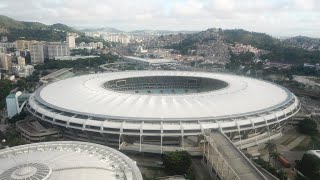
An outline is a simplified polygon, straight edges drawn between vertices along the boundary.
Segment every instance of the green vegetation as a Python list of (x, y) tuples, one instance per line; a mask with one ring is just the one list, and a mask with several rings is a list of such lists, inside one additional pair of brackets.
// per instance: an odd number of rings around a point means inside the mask
[(239, 43), (247, 45), (251, 45), (258, 48), (262, 49), (269, 50), (276, 46), (280, 45), (281, 43), (280, 41), (264, 33), (251, 32), (241, 29), (231, 29), (227, 30), (223, 30), (223, 37), (226, 42), (232, 44)]
[(36, 86), (39, 81), (40, 72), (39, 71), (35, 71), (31, 76), (25, 78), (21, 78), (15, 83), (5, 79), (0, 80), (0, 110), (4, 108), (6, 105), (5, 98), (9, 95), (10, 91), (17, 87), (19, 91), (22, 91), (33, 92)]
[(7, 95), (8, 96), (11, 90), (14, 89), (15, 86), (14, 85), (11, 81), (4, 79), (6, 80), (1, 79), (0, 82), (0, 110), (4, 108), (6, 105), (5, 99)]
[(268, 150), (269, 156), (269, 164), (270, 162), (270, 158), (274, 156), (274, 154), (279, 154), (277, 152), (277, 148), (276, 144), (270, 141), (269, 140), (266, 144), (266, 149)]
[(11, 130), (6, 131), (6, 133), (4, 134), (6, 138), (6, 142), (2, 145), (11, 147), (20, 145), (27, 144), (27, 142), (23, 139), (21, 137), (19, 133), (19, 132), (16, 131), (18, 130), (13, 129)]
[(59, 24), (47, 25), (41, 23), (35, 22), (28, 22), (18, 21), (8, 17), (0, 15), (0, 27), (4, 29), (0, 32), (0, 36), (7, 36), (9, 40), (10, 41), (14, 41), (20, 39), (23, 37), (27, 40), (51, 41), (63, 41), (65, 40), (66, 32), (73, 32), (80, 33), (80, 32), (73, 28), (63, 24)]
[[(254, 66), (255, 63), (253, 61), (254, 55), (255, 57), (254, 53), (249, 52), (245, 52), (245, 53), (238, 54), (231, 54), (230, 62), (225, 65), (225, 68), (231, 70), (238, 70), (242, 64), (243, 67), (244, 66)], [(262, 62), (261, 64), (261, 69), (262, 67)]]
[(35, 66), (35, 69), (40, 70), (60, 69), (65, 68), (84, 69), (91, 67), (96, 68), (97, 68), (101, 65), (107, 63), (112, 63), (118, 60), (119, 58), (120, 57), (115, 55), (109, 54), (105, 54), (107, 55), (100, 55), (100, 57), (87, 59), (80, 59), (72, 61), (64, 61), (48, 60), (43, 64)]
[(10, 32), (6, 33), (0, 33), (0, 36), (7, 36), (9, 40), (10, 41), (14, 41), (20, 39), (22, 38), (20, 37), (24, 37), (24, 39), (29, 40), (48, 41), (65, 41), (66, 37), (66, 33), (61, 31), (57, 31), (49, 29), (50, 30), (32, 29), (11, 29)]
[(262, 56), (259, 58), (265, 59), (295, 63), (302, 63), (306, 62), (315, 63), (320, 61), (320, 51), (308, 51), (300, 48), (290, 47), (287, 46), (279, 40), (271, 36), (264, 33), (259, 33), (246, 31), (241, 29), (236, 29), (232, 30), (223, 30), (223, 36), (225, 41), (232, 44), (239, 43), (247, 45), (251, 45), (260, 49), (266, 50), (271, 52)]
[(21, 111), (21, 113), (14, 116), (10, 119), (8, 119), (8, 121), (9, 123), (14, 125), (15, 123), (21, 120), (23, 120), (27, 117), (27, 113), (25, 111)]
[(306, 154), (303, 155), (302, 160), (297, 162), (297, 169), (300, 171), (311, 180), (319, 180), (320, 178), (320, 159), (316, 156), (315, 155), (306, 153)]
[(13, 19), (6, 16), (0, 15), (0, 26), (1, 28), (14, 29), (22, 29), (27, 28), (38, 29), (45, 28), (48, 26), (46, 25), (41, 23), (33, 22), (28, 22), (18, 21)]
[(305, 118), (304, 120), (299, 122), (298, 127), (298, 129), (301, 133), (306, 134), (312, 136), (319, 134), (318, 133), (317, 124), (314, 120), (309, 118)]
[(188, 174), (188, 173), (190, 170), (191, 162), (192, 164), (191, 157), (187, 151), (177, 151), (173, 152), (166, 152), (163, 158), (163, 164), (165, 168), (165, 171), (169, 173), (171, 175), (179, 175)]
[(267, 162), (260, 158), (256, 159), (253, 159), (254, 162), (259, 165), (266, 170), (272, 174), (277, 177), (281, 180), (287, 180), (288, 177), (286, 172), (281, 169), (274, 167), (271, 166), (270, 163)]

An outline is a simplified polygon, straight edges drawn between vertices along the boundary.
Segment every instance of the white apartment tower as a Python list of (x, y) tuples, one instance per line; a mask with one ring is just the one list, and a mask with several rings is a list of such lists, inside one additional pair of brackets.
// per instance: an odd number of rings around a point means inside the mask
[(12, 69), (12, 56), (9, 54), (0, 54), (1, 65), (3, 69), (8, 71)]
[(48, 48), (46, 44), (44, 43), (35, 43), (37, 44), (32, 44), (31, 47), (30, 51), (31, 59), (32, 64), (44, 63), (44, 59), (48, 58)]
[(18, 62), (18, 64), (22, 69), (25, 65), (25, 58), (21, 56), (18, 56), (17, 58)]
[(66, 40), (68, 47), (72, 49), (73, 48), (75, 48), (75, 34), (73, 33), (68, 33), (66, 37)]
[(67, 43), (55, 42), (51, 42), (49, 43), (48, 44), (48, 58), (51, 59), (55, 59), (56, 56), (70, 56), (70, 48), (69, 48)]

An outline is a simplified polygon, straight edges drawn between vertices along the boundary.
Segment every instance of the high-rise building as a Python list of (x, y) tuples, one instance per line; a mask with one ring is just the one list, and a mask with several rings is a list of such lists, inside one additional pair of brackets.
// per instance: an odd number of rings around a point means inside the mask
[(18, 64), (22, 69), (25, 65), (25, 58), (21, 56), (18, 56), (17, 61), (18, 59)]
[(48, 58), (48, 48), (46, 44), (44, 43), (35, 43), (37, 44), (32, 44), (31, 47), (30, 52), (32, 65), (33, 64), (43, 63), (45, 58)]
[(0, 54), (3, 53), (7, 53), (7, 49), (4, 47), (0, 47)]
[(38, 41), (33, 40), (29, 41), (25, 40), (17, 40), (15, 43), (16, 48), (19, 50), (31, 49), (31, 45), (37, 43)]
[(67, 43), (55, 42), (52, 42), (48, 43), (48, 57), (49, 59), (53, 59), (57, 56), (70, 56), (70, 50)]
[(7, 70), (11, 70), (12, 66), (12, 56), (9, 54), (1, 54), (0, 56), (2, 67), (3, 69), (9, 71)]
[(93, 42), (89, 42), (91, 43), (88, 43), (89, 47), (95, 49), (97, 49), (97, 43)]
[(66, 37), (66, 41), (69, 48), (75, 48), (75, 34), (73, 33), (68, 33)]
[(103, 47), (103, 43), (101, 42), (97, 42), (97, 48), (102, 49)]
[(31, 41), (26, 41), (26, 49), (29, 49), (30, 51), (32, 44), (35, 44), (39, 42), (35, 40), (29, 40)]
[(15, 44), (16, 42), (16, 47), (18, 50), (22, 50), (26, 49), (26, 41), (24, 40), (16, 40)]

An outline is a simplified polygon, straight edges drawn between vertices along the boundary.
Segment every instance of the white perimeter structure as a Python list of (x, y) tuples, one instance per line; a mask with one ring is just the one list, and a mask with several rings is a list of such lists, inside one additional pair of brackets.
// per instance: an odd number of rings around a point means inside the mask
[(232, 75), (215, 73), (174, 71), (130, 71), (79, 76), (52, 83), (39, 89), (31, 96), (27, 107), (30, 112), (43, 121), (57, 126), (67, 138), (117, 145), (124, 149), (148, 152), (159, 152), (182, 149), (187, 149), (191, 150), (199, 146), (203, 133), (213, 130), (219, 130), (226, 134), (236, 145), (245, 148), (256, 145), (281, 135), (281, 128), (288, 118), (294, 115), (300, 108), (299, 102), (295, 95), (286, 89), (278, 85), (256, 79)]
[(49, 142), (30, 144), (4, 149), (0, 151), (0, 180), (54, 180), (58, 179), (75, 180), (85, 180), (89, 179), (98, 180), (117, 180), (121, 179), (126, 180), (143, 180), (140, 172), (134, 161), (133, 161), (125, 155), (111, 148), (105, 146), (89, 143), (70, 141), (59, 141), (55, 142)]

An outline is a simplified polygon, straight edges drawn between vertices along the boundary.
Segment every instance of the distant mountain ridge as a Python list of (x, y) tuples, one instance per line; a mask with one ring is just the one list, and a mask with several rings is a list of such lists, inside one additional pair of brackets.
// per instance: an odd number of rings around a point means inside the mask
[(10, 42), (11, 41), (12, 42), (18, 39), (34, 40), (45, 41), (65, 41), (67, 32), (72, 32), (80, 34), (83, 34), (75, 28), (59, 23), (51, 25), (47, 25), (42, 23), (36, 22), (32, 22), (18, 21), (13, 19), (6, 16), (0, 15), (0, 37), (3, 36), (7, 36)]
[(176, 31), (170, 30), (141, 30), (125, 31), (110, 27), (103, 27), (99, 28), (86, 28), (79, 30), (82, 32), (98, 32), (115, 33), (126, 33), (134, 35), (152, 34), (158, 34), (163, 35), (176, 34), (180, 33), (185, 34), (189, 34), (198, 32), (200, 31), (194, 31), (180, 30)]
[[(310, 51), (303, 48), (286, 43), (265, 33), (250, 32), (242, 29), (228, 29), (224, 30), (215, 28), (211, 28), (198, 33), (169, 35), (160, 36), (156, 39), (150, 39), (150, 42), (146, 42), (149, 48), (166, 48), (173, 49), (183, 54), (202, 56), (206, 62), (211, 63), (226, 64), (230, 59), (230, 47), (236, 44), (250, 45), (261, 50), (269, 52), (260, 56), (261, 59), (266, 59), (300, 64), (304, 62), (309, 62), (314, 63), (320, 61), (320, 51)], [(308, 40), (314, 40), (312, 37)]]
[(104, 32), (115, 33), (119, 33), (124, 32), (120, 30), (115, 28), (109, 27), (102, 27), (100, 28), (88, 28), (82, 29), (79, 31), (84, 32)]
[(13, 19), (6, 16), (0, 15), (0, 27), (6, 29), (8, 29), (10, 32), (10, 29), (49, 29), (54, 29), (69, 32), (79, 32), (76, 29), (66, 25), (59, 23), (51, 25), (47, 25), (42, 23), (36, 22), (32, 22), (18, 21)]
[(286, 45), (295, 47), (300, 48), (311, 51), (320, 51), (320, 38), (312, 38), (304, 36), (298, 36), (294, 37), (288, 38), (282, 41), (286, 44)]

